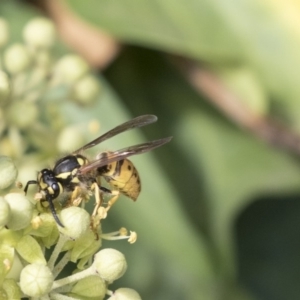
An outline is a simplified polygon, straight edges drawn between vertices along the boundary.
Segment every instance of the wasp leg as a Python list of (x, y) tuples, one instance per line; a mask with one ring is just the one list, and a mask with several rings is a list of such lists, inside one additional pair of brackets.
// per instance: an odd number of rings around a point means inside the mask
[(113, 192), (111, 190), (101, 186), (99, 188), (102, 192), (110, 194)]
[(30, 185), (35, 184), (36, 185), (39, 183), (35, 180), (32, 180), (28, 181), (24, 189), (24, 191), (26, 196), (29, 186)]
[(99, 186), (97, 182), (95, 182), (91, 185), (91, 189), (94, 191), (96, 203), (93, 213), (92, 214), (92, 215), (94, 218), (97, 214), (98, 210), (103, 202), (102, 195), (101, 197), (100, 188), (101, 190), (103, 189), (99, 187)]
[(120, 195), (120, 192), (117, 190), (113, 190), (113, 191), (104, 187), (100, 186), (99, 189), (104, 193), (109, 194), (113, 197), (108, 201), (107, 205), (106, 210), (106, 213), (114, 204), (118, 199)]
[[(120, 192), (115, 190), (113, 191), (101, 186), (99, 186), (97, 182), (94, 182), (91, 187), (91, 188), (94, 192), (95, 196), (96, 204), (92, 214), (92, 228), (94, 229), (100, 224), (100, 220), (106, 218), (107, 214), (107, 212), (113, 205), (117, 200), (119, 198)], [(103, 193), (107, 193), (113, 196), (108, 202), (107, 207), (105, 208), (101, 206), (104, 201), (103, 200)]]
[(69, 206), (73, 205), (71, 206), (79, 206), (81, 203), (83, 199), (82, 196), (82, 191), (80, 187), (78, 186), (77, 185), (72, 193), (71, 197), (68, 204)]
[(111, 191), (112, 198), (108, 201), (106, 209), (106, 212), (112, 207), (119, 198), (120, 194), (121, 193), (117, 190), (112, 190), (114, 191)]
[[(96, 181), (91, 185), (91, 189), (94, 191), (95, 197), (96, 202), (94, 210), (91, 217), (91, 225), (90, 225), (92, 230), (95, 234), (96, 238), (97, 241), (99, 238), (98, 227), (99, 229), (101, 219), (102, 219), (106, 218), (106, 214), (107, 216), (105, 209), (102, 207), (101, 206), (103, 202), (103, 192), (100, 192), (101, 188)], [(100, 209), (103, 208), (102, 210)]]

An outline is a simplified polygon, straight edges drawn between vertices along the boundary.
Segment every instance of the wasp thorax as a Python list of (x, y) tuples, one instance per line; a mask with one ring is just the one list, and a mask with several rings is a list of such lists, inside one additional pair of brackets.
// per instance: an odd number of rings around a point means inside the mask
[(53, 170), (53, 172), (55, 176), (64, 186), (67, 190), (73, 190), (74, 188), (75, 187), (71, 184), (73, 183), (77, 183), (78, 181), (76, 178), (79, 168), (87, 164), (88, 163), (88, 159), (84, 156), (79, 154), (75, 155), (69, 155), (63, 158), (58, 161), (57, 162)]

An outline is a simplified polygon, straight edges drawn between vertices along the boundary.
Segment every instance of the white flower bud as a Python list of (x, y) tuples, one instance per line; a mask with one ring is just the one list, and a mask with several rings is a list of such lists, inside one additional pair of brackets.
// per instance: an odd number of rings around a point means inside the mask
[(90, 216), (87, 211), (79, 207), (68, 207), (70, 208), (63, 209), (60, 214), (60, 220), (65, 227), (60, 227), (59, 225), (59, 231), (63, 234), (71, 238), (72, 239), (76, 239), (85, 234), (89, 227), (90, 223)]
[(29, 54), (25, 46), (21, 44), (13, 44), (7, 48), (4, 54), (4, 62), (5, 66), (10, 73), (15, 74), (24, 71), (29, 65), (31, 61), (30, 55)]
[(8, 24), (6, 20), (2, 18), (0, 18), (0, 48), (4, 46), (7, 42), (9, 37), (9, 31)]
[(47, 294), (51, 290), (53, 282), (53, 276), (50, 270), (47, 266), (39, 264), (29, 264), (22, 270), (20, 278), (20, 285), (22, 292), (31, 297), (40, 297)]
[(80, 146), (84, 144), (85, 140), (83, 134), (79, 131), (77, 126), (69, 126), (65, 128), (59, 133), (59, 135), (57, 141), (57, 147), (60, 152), (63, 153), (69, 152), (79, 148)]
[(106, 300), (140, 300), (142, 299), (138, 293), (134, 290), (129, 288), (120, 288), (116, 290), (111, 297), (110, 297)]
[(29, 127), (33, 124), (34, 124), (38, 116), (38, 109), (36, 105), (36, 104), (29, 102), (21, 101), (17, 101), (12, 104), (9, 108), (7, 114), (7, 118), (10, 123), (21, 129), (24, 129)]
[(8, 222), (7, 224), (8, 228), (12, 229), (13, 230), (18, 230), (22, 229), (26, 227), (30, 224), (32, 218), (33, 212), (33, 207), (29, 200), (25, 197), (25, 195), (18, 193), (10, 193), (4, 196), (5, 201), (6, 200), (10, 207), (11, 213), (11, 217)]
[(111, 248), (107, 248), (100, 251), (96, 254), (94, 258), (93, 267), (94, 267), (101, 278), (110, 283), (119, 278), (122, 277), (125, 272), (127, 268), (127, 264), (124, 255), (120, 252), (116, 250)]
[(9, 142), (11, 145), (13, 152), (13, 154), (8, 156), (18, 157), (18, 158), (22, 157), (22, 156), (26, 149), (26, 142), (23, 137), (19, 129), (13, 126), (11, 126), (8, 130), (8, 136)]
[(10, 80), (9, 80), (8, 76), (5, 72), (1, 71), (0, 72), (0, 105), (7, 102), (8, 99), (11, 92)]
[(42, 69), (40, 72), (41, 74), (42, 72), (43, 77), (41, 76), (43, 79), (48, 75), (48, 70), (51, 65), (53, 61), (49, 51), (45, 50), (40, 50), (36, 53), (35, 60), (38, 66)]
[[(18, 164), (18, 181), (23, 182), (21, 183), (26, 184), (28, 180), (28, 178), (35, 178), (36, 176), (36, 170), (40, 170), (44, 167), (42, 163), (38, 163), (35, 155), (31, 156), (32, 155), (24, 155), (22, 158), (22, 162)], [(30, 191), (32, 190), (30, 187)]]
[(60, 81), (68, 83), (72, 83), (76, 81), (83, 76), (89, 71), (89, 67), (86, 61), (84, 61), (81, 57), (77, 55), (70, 54), (63, 57), (56, 63), (55, 70), (55, 77), (59, 77)]
[(11, 215), (10, 211), (10, 207), (3, 197), (0, 197), (0, 228), (7, 224), (9, 219)]
[(16, 180), (18, 173), (18, 172), (11, 158), (6, 156), (0, 156), (0, 189), (4, 189), (7, 188), (13, 184)]
[(99, 82), (94, 76), (90, 75), (85, 75), (84, 77), (78, 80), (74, 86), (72, 95), (72, 99), (78, 103), (84, 105), (85, 105), (89, 104), (93, 102), (99, 97), (100, 93), (100, 86)]
[(56, 30), (54, 25), (52, 21), (46, 18), (42, 17), (37, 17), (28, 22), (23, 31), (23, 37), (27, 44), (36, 48), (49, 48), (53, 46), (55, 42), (56, 36)]

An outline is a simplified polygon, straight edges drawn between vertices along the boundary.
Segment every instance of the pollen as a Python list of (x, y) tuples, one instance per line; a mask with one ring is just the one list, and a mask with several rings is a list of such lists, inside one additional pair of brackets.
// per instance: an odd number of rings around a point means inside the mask
[(128, 239), (128, 242), (131, 244), (135, 243), (137, 239), (137, 233), (133, 231), (130, 231), (130, 235)]
[(123, 228), (120, 228), (119, 232), (120, 236), (127, 236), (128, 235), (128, 231), (125, 227), (121, 227)]
[(42, 193), (36, 193), (34, 196), (34, 200), (39, 201), (42, 199), (43, 199), (43, 197)]
[(11, 268), (11, 263), (9, 259), (5, 259), (3, 260), (3, 264), (4, 266), (6, 271), (9, 271)]
[(33, 229), (38, 229), (43, 223), (42, 219), (38, 216), (34, 217), (31, 221), (31, 224)]

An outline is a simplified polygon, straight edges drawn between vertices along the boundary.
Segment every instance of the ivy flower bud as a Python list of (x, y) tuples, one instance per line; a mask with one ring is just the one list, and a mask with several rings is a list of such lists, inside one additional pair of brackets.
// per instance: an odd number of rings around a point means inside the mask
[(90, 75), (87, 75), (82, 78), (78, 80), (74, 86), (72, 97), (72, 99), (78, 103), (84, 105), (86, 105), (94, 102), (100, 94), (100, 86), (99, 82), (94, 76)]
[(18, 173), (18, 172), (11, 158), (6, 156), (0, 156), (0, 189), (4, 189), (7, 188), (13, 184), (16, 180)]
[(95, 256), (93, 265), (97, 272), (101, 278), (109, 283), (111, 283), (117, 279), (123, 276), (127, 268), (127, 264), (124, 255), (120, 252), (116, 250), (111, 248), (100, 250)]
[(83, 134), (79, 131), (77, 126), (68, 126), (62, 130), (59, 134), (57, 141), (57, 147), (60, 152), (63, 153), (69, 152), (79, 148), (85, 142)]
[(142, 299), (138, 293), (134, 290), (129, 288), (119, 288), (112, 294), (113, 295), (106, 300), (140, 300)]
[(9, 219), (11, 215), (10, 211), (10, 207), (6, 201), (5, 201), (3, 197), (0, 197), (0, 228), (7, 224)]
[(56, 30), (54, 25), (53, 22), (46, 18), (42, 17), (37, 17), (28, 22), (23, 31), (23, 37), (27, 44), (34, 47), (35, 48), (49, 48), (53, 46), (55, 42), (56, 36)]
[(10, 81), (6, 73), (2, 71), (0, 71), (0, 105), (6, 103), (9, 97), (11, 90)]
[(13, 44), (7, 48), (4, 54), (4, 63), (8, 71), (13, 74), (16, 74), (25, 70), (29, 65), (31, 61), (30, 55), (29, 54), (25, 46), (21, 44)]
[(20, 278), (20, 285), (22, 292), (31, 297), (40, 297), (46, 294), (51, 290), (53, 282), (53, 276), (50, 270), (47, 266), (39, 264), (29, 264), (22, 270)]
[(25, 129), (29, 127), (34, 124), (38, 116), (38, 109), (35, 103), (28, 102), (22, 101), (17, 101), (12, 104), (9, 108), (7, 114), (7, 118), (10, 123), (21, 129)]
[(18, 193), (10, 193), (4, 196), (5, 201), (6, 200), (10, 207), (11, 212), (11, 216), (7, 224), (8, 228), (14, 230), (18, 230), (22, 229), (26, 227), (30, 224), (32, 218), (33, 212), (33, 207), (29, 200), (25, 197), (25, 195)]
[(0, 18), (0, 48), (4, 46), (7, 42), (9, 37), (9, 30), (7, 21), (3, 18)]
[(83, 76), (89, 71), (89, 67), (86, 61), (83, 60), (80, 56), (72, 54), (70, 54), (61, 58), (57, 63), (55, 67), (55, 75), (63, 82), (68, 83), (72, 83), (76, 81)]
[(52, 63), (52, 58), (50, 52), (47, 50), (39, 50), (36, 54), (35, 59), (38, 66), (39, 66), (41, 70), (39, 70), (40, 74), (40, 80), (45, 79), (48, 74), (47, 72), (50, 67)]
[(63, 209), (60, 214), (60, 219), (62, 223), (65, 227), (59, 227), (59, 231), (63, 234), (71, 238), (72, 239), (77, 239), (83, 235), (84, 234), (85, 234), (89, 227), (90, 223), (90, 216), (87, 211), (79, 207), (68, 207), (70, 208)]

